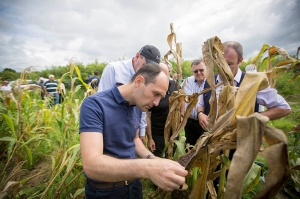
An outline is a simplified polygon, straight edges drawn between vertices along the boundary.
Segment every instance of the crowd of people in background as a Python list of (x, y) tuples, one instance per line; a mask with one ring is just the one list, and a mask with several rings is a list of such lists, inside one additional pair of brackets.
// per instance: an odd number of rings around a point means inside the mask
[(9, 86), (9, 82), (5, 80), (5, 82), (4, 80), (1, 86), (0, 85), (0, 90), (6, 91), (10, 91), (12, 89), (10, 85)]

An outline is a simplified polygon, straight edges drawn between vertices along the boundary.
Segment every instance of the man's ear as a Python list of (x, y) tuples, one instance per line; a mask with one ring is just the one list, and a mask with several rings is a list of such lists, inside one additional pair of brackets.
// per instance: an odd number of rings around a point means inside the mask
[(238, 65), (241, 65), (242, 61), (243, 61), (243, 57), (241, 57), (238, 61)]
[(145, 79), (143, 76), (140, 75), (136, 77), (134, 81), (135, 87), (139, 87), (143, 85), (144, 85)]

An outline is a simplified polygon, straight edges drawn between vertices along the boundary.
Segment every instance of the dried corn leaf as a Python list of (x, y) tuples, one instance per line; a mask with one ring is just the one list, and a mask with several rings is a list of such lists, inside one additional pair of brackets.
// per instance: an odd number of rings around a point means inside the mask
[(265, 132), (265, 141), (269, 146), (264, 151), (264, 155), (266, 158), (267, 163), (269, 167), (269, 171), (266, 176), (266, 182), (263, 190), (257, 194), (254, 198), (270, 198), (274, 197), (279, 190), (282, 185), (289, 179), (291, 174), (290, 172), (288, 154), (287, 144), (287, 140), (285, 134), (281, 130), (277, 129), (267, 126)]
[(252, 165), (258, 152), (262, 142), (262, 137), (266, 127), (266, 123), (270, 120), (268, 118), (258, 113), (255, 113), (248, 117), (237, 116), (237, 144), (236, 151), (234, 154), (230, 167), (228, 175), (228, 179), (226, 189), (225, 198), (235, 199), (240, 199), (242, 195), (243, 187), (242, 187), (245, 177)]
[(217, 119), (221, 116), (226, 113), (227, 110), (231, 110), (234, 107), (235, 103), (235, 94), (237, 89), (236, 87), (228, 86), (224, 86), (221, 90), (219, 95), (218, 104), (218, 115)]
[(257, 73), (246, 73), (246, 74), (239, 88), (237, 93), (235, 105), (236, 111), (235, 115), (243, 116), (247, 116), (253, 113), (255, 105), (256, 97), (258, 91), (268, 87), (268, 81), (265, 75), (265, 73), (261, 73), (259, 72)]
[(208, 144), (205, 151), (205, 153), (204, 158), (202, 162), (203, 162), (201, 169), (202, 173), (200, 177), (197, 180), (194, 186), (195, 187), (197, 187), (197, 189), (194, 188), (189, 196), (190, 199), (196, 199), (194, 198), (201, 199), (205, 199), (206, 197), (206, 191), (207, 193), (206, 184), (209, 169), (210, 161), (210, 152), (209, 154), (210, 148)]

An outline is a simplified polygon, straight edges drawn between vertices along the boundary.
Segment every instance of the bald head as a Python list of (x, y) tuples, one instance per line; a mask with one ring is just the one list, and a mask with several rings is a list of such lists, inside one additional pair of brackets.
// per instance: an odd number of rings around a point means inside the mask
[(162, 63), (159, 63), (160, 68), (169, 76), (170, 74), (169, 68), (166, 64), (161, 62)]

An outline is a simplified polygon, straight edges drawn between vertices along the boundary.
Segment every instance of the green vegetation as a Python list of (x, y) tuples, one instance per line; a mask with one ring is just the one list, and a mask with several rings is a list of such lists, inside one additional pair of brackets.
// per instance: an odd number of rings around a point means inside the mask
[[(19, 90), (13, 93), (14, 97), (10, 99), (9, 106), (5, 105), (8, 97), (1, 92), (0, 99), (0, 160), (0, 170), (1, 174), (0, 181), (0, 198), (84, 198), (84, 186), (85, 180), (80, 159), (79, 134), (78, 135), (79, 119), (79, 111), (81, 103), (85, 95), (87, 86), (81, 82), (86, 79), (88, 74), (92, 74), (94, 70), (98, 70), (101, 75), (106, 63), (98, 63), (97, 60), (95, 62), (86, 66), (78, 63), (78, 68), (81, 73), (82, 80), (75, 71), (72, 64), (65, 66), (52, 67), (43, 71), (19, 74), (12, 70), (8, 69), (3, 70), (0, 75), (3, 79), (14, 80), (21, 76), (23, 79), (36, 79), (40, 76), (46, 77), (50, 74), (54, 74), (57, 78), (61, 78), (68, 89), (67, 95), (63, 103), (52, 107), (48, 105), (50, 99), (42, 100), (40, 98), (38, 90)], [(287, 135), (289, 142), (289, 154), (291, 167), (299, 165), (300, 157), (300, 134), (299, 130), (292, 131), (295, 125), (300, 124), (300, 102), (299, 98), (300, 90), (300, 82), (299, 78), (292, 82), (289, 80), (294, 76), (294, 72), (287, 72), (276, 82), (276, 87), (281, 95), (287, 97), (293, 109), (293, 113), (282, 119), (270, 122), (270, 125), (283, 130)], [(292, 177), (285, 185), (280, 193), (285, 195), (291, 198), (299, 194), (300, 188), (299, 170), (292, 170)], [(143, 180), (145, 198), (156, 189), (154, 185), (148, 180)], [(191, 75), (190, 66), (191, 61), (184, 61), (182, 69), (184, 78)], [(244, 198), (251, 198), (261, 187), (260, 182), (253, 190), (244, 195)], [(262, 154), (256, 160), (265, 163), (266, 166), (262, 169), (264, 174), (268, 169), (265, 161)], [(171, 62), (176, 69), (176, 63), (171, 60)]]

